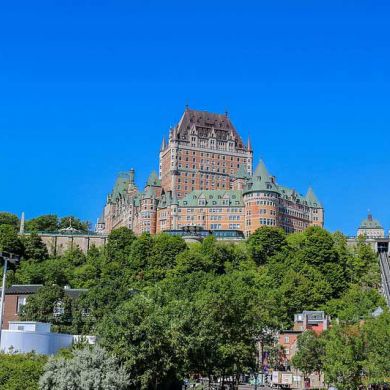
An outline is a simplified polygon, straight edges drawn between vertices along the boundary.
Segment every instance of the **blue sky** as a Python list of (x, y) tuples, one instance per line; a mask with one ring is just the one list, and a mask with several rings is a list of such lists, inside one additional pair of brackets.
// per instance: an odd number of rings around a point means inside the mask
[(138, 185), (142, 186), (150, 170), (158, 168), (158, 152), (162, 137), (179, 119), (186, 103), (193, 108), (219, 112), (227, 111), (244, 139), (251, 135), (256, 161), (263, 157), (270, 172), (277, 176), (279, 182), (304, 193), (311, 184), (326, 209), (326, 228), (352, 234), (368, 209), (390, 230), (390, 134), (390, 37), (389, 30), (390, 6), (388, 1), (178, 1), (67, 1), (11, 1), (2, 3), (0, 18), (0, 209), (20, 214), (24, 210), (28, 219), (44, 213), (73, 214), (94, 222), (119, 171), (135, 167)]

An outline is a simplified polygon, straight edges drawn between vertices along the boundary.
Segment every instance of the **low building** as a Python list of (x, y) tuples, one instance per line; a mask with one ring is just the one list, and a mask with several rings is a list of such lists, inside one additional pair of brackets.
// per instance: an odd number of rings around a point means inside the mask
[(328, 316), (327, 317), (323, 311), (305, 311), (294, 315), (294, 322), (293, 329), (289, 330), (284, 330), (279, 334), (279, 338), (278, 342), (284, 348), (286, 359), (286, 363), (288, 366), (290, 362), (297, 350), (297, 340), (300, 334), (307, 330), (311, 330), (318, 334), (319, 334), (328, 329), (330, 320)]
[(384, 229), (379, 221), (373, 218), (372, 214), (368, 214), (367, 218), (362, 221), (357, 230), (356, 236), (347, 237), (347, 242), (349, 246), (356, 247), (359, 241), (359, 236), (360, 238), (364, 237), (366, 243), (370, 245), (375, 252), (379, 253), (384, 252), (390, 255), (390, 236), (386, 234)]
[(372, 214), (368, 214), (367, 218), (362, 221), (359, 227), (357, 232), (357, 236), (364, 236), (370, 239), (371, 238), (384, 238), (385, 236), (385, 232), (379, 221), (374, 219), (373, 218)]
[(298, 350), (298, 337), (304, 332), (309, 330), (314, 331), (317, 335), (328, 329), (330, 322), (330, 318), (322, 311), (305, 311), (294, 315), (294, 322), (293, 329), (280, 332), (277, 343), (283, 347), (284, 353), (282, 356), (284, 360), (282, 363), (286, 370), (290, 370), (286, 376), (292, 380), (288, 382), (286, 381), (283, 382), (282, 373), (278, 374), (278, 382), (272, 382), (276, 384), (288, 384), (292, 385), (292, 388), (307, 388), (307, 386), (316, 388), (323, 386), (323, 379), (321, 375), (313, 374), (306, 378), (303, 377), (302, 373), (292, 367), (291, 360)]
[[(5, 290), (4, 305), (3, 313), (4, 313), (2, 329), (8, 329), (9, 323), (20, 320), (20, 316), (19, 318), (21, 308), (26, 304), (28, 297), (38, 292), (39, 289), (44, 286), (39, 284), (35, 284), (33, 285), (13, 285)], [(83, 293), (87, 291), (87, 289), (72, 289), (65, 285), (64, 290), (65, 294), (71, 298), (77, 298)]]
[(327, 317), (323, 311), (305, 311), (294, 315), (294, 322), (293, 329), (289, 330), (284, 330), (279, 334), (279, 338), (278, 342), (284, 349), (287, 362), (286, 362), (288, 366), (290, 362), (297, 350), (297, 340), (300, 334), (307, 330), (311, 330), (318, 334), (319, 334), (328, 329), (330, 321), (328, 315)]
[(51, 324), (31, 321), (9, 321), (9, 329), (1, 331), (1, 351), (8, 353), (25, 353), (34, 352), (38, 354), (49, 355), (55, 354), (59, 349), (70, 347), (73, 342), (73, 335), (68, 334), (54, 333), (51, 332)]

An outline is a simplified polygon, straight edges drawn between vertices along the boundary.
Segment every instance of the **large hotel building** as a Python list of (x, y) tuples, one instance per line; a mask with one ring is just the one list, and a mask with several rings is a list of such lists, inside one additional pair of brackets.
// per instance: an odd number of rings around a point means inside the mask
[(246, 237), (262, 226), (280, 226), (287, 232), (301, 231), (311, 225), (324, 226), (324, 209), (310, 188), (305, 196), (278, 183), (275, 177), (269, 174), (263, 162), (259, 161), (253, 173), (253, 152), (250, 141), (245, 144), (227, 114), (217, 114), (186, 108), (178, 124), (170, 130), (168, 142), (163, 138), (159, 158), (159, 173), (151, 172), (143, 191), (139, 190), (135, 183), (135, 173), (133, 169), (128, 172), (119, 174), (112, 192), (108, 195), (105, 207), (97, 225), (97, 231), (107, 233), (116, 228), (124, 226), (128, 227), (138, 234), (149, 232), (153, 234), (165, 231), (179, 230), (191, 226), (213, 231), (242, 231)]

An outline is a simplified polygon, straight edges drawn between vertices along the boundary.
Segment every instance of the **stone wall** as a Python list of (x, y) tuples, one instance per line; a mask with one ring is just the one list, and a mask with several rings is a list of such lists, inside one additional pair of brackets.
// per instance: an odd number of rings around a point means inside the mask
[(92, 235), (87, 234), (83, 235), (79, 234), (66, 234), (44, 233), (38, 233), (42, 240), (46, 245), (50, 254), (55, 256), (63, 254), (66, 250), (79, 247), (85, 254), (91, 246), (101, 247), (106, 244), (107, 239), (107, 235), (103, 234), (96, 235), (90, 234)]

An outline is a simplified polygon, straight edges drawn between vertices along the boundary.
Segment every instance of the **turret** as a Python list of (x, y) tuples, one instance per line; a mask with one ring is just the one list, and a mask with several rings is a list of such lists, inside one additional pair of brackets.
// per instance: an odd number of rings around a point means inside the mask
[(245, 216), (246, 220), (245, 224), (246, 228), (246, 234), (251, 233), (261, 226), (278, 226), (278, 198), (280, 197), (280, 193), (278, 187), (271, 176), (269, 174), (263, 161), (261, 160), (258, 165), (253, 176), (244, 190), (243, 197), (247, 211)]

